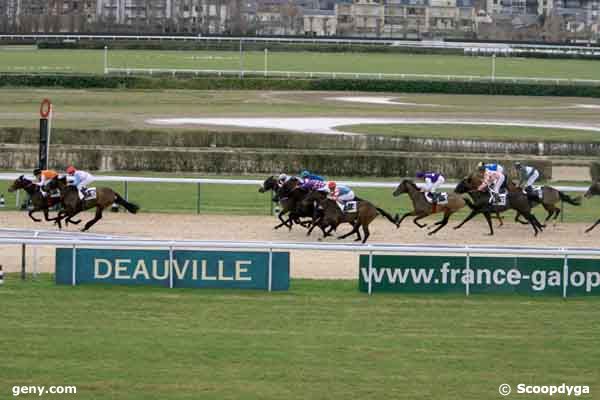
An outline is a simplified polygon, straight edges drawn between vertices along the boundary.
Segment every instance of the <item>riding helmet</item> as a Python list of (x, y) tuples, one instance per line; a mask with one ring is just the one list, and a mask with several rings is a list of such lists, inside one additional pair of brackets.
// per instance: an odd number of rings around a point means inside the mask
[(37, 168), (33, 170), (33, 175), (36, 176), (40, 174), (41, 174), (42, 170), (43, 169)]

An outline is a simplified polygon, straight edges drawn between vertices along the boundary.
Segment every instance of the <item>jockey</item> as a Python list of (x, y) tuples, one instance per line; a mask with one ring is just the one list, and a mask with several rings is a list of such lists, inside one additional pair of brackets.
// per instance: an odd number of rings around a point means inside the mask
[(433, 203), (439, 201), (440, 197), (438, 193), (436, 193), (437, 188), (445, 182), (444, 176), (438, 173), (432, 172), (417, 172), (416, 177), (420, 178), (425, 180), (425, 185), (421, 189), (421, 191), (426, 192), (430, 192)]
[(313, 174), (307, 170), (303, 170), (300, 175), (300, 178), (304, 181), (308, 180), (312, 180), (325, 181), (325, 180), (322, 176), (314, 174)]
[(504, 173), (504, 169), (502, 165), (495, 163), (487, 163), (480, 162), (478, 165), (478, 170), (484, 173), (484, 179), (485, 181), (486, 174), (494, 172), (496, 174), (492, 174), (495, 180), (494, 187), (494, 191), (499, 194), (505, 182), (506, 177)]
[(68, 176), (68, 180), (69, 184), (76, 186), (79, 191), (80, 198), (82, 198), (85, 193), (87, 186), (94, 181), (94, 177), (89, 173), (85, 171), (80, 170), (76, 170), (74, 166), (68, 166), (66, 170)]
[(280, 188), (287, 182), (291, 179), (293, 178), (284, 173), (281, 173), (278, 178), (277, 183), (278, 187), (280, 187)]
[[(499, 192), (502, 184), (504, 180), (504, 174), (497, 171), (484, 170), (484, 178), (481, 184), (477, 189), (481, 191), (487, 187), (495, 200), (498, 201), (499, 199)], [(480, 167), (481, 171), (483, 167)]]
[(314, 190), (320, 190), (326, 187), (325, 183), (323, 180), (313, 179), (304, 178), (302, 183), (299, 188), (305, 189), (309, 191)]
[(329, 190), (328, 198), (335, 200), (341, 206), (342, 210), (347, 202), (355, 200), (355, 195), (353, 191), (348, 187), (344, 185), (338, 185), (333, 181), (329, 181), (327, 186)]
[(39, 168), (33, 169), (33, 174), (38, 181), (35, 185), (38, 185), (43, 196), (46, 197), (47, 193), (43, 189), (45, 185), (57, 177), (58, 173), (54, 170), (49, 169), (43, 170)]
[(539, 171), (535, 168), (531, 166), (523, 165), (519, 162), (517, 162), (513, 165), (519, 174), (519, 186), (523, 186), (523, 182), (526, 182), (525, 188), (525, 192), (529, 193), (533, 191), (533, 185), (539, 177)]

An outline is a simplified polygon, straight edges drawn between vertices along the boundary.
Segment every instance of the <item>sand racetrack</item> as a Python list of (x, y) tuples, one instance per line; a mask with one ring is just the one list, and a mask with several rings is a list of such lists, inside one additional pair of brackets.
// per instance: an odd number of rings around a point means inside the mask
[[(315, 231), (310, 238), (305, 235), (305, 229), (295, 226), (290, 232), (286, 229), (272, 230), (276, 222), (275, 217), (257, 216), (188, 215), (180, 214), (144, 214), (132, 215), (106, 212), (104, 218), (93, 227), (91, 232), (127, 236), (160, 239), (285, 241), (309, 242), (317, 240), (321, 235)], [(504, 227), (498, 228), (494, 237), (487, 236), (487, 226), (482, 217), (478, 217), (459, 230), (450, 229), (459, 222), (451, 220), (450, 225), (431, 237), (408, 220), (398, 229), (382, 217), (378, 217), (372, 225), (370, 243), (432, 244), (452, 244), (463, 245), (472, 244), (537, 246), (594, 247), (598, 245), (600, 229), (589, 234), (584, 233), (585, 228), (591, 224), (567, 224), (549, 225), (543, 233), (535, 238), (530, 227), (512, 222), (514, 213), (508, 212)], [(356, 254), (341, 252), (307, 251), (291, 251), (291, 277), (322, 279), (355, 279), (358, 275), (358, 258)], [(36, 229), (53, 230), (53, 226), (46, 223), (34, 223), (22, 212), (1, 212), (0, 217), (0, 228)], [(4, 246), (0, 247), (0, 262), (8, 272), (20, 271), (20, 246)], [(54, 248), (41, 245), (37, 250), (38, 259), (37, 266), (39, 272), (54, 272)], [(28, 245), (27, 256), (27, 269), (31, 271), (33, 260), (33, 247)], [(344, 225), (337, 230), (343, 234), (350, 229), (350, 225)], [(433, 223), (438, 217), (430, 217), (424, 222)], [(324, 242), (339, 242), (334, 238), (327, 238)], [(85, 220), (93, 216), (89, 213), (83, 215)], [(75, 231), (76, 227), (70, 226), (66, 231)]]

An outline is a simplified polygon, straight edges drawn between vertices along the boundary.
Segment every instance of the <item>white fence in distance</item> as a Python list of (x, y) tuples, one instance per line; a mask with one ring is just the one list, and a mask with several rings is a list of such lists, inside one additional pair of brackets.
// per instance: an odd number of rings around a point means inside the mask
[(106, 67), (105, 74), (141, 75), (170, 75), (174, 77), (178, 75), (210, 76), (227, 77), (225, 76), (251, 77), (296, 78), (354, 79), (365, 79), (380, 80), (384, 79), (407, 80), (428, 80), (486, 82), (540, 83), (569, 84), (583, 84), (600, 85), (600, 80), (593, 80), (558, 78), (515, 77), (503, 76), (461, 75), (427, 74), (393, 73), (363, 73), (345, 72), (291, 71), (253, 70), (234, 70), (192, 69), (144, 68), (116, 67)]

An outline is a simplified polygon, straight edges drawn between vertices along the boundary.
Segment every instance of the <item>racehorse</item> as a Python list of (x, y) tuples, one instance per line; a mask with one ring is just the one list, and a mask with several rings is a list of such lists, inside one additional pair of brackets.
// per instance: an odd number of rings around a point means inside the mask
[(534, 230), (535, 236), (543, 230), (543, 226), (531, 212), (531, 206), (527, 197), (523, 192), (508, 192), (506, 195), (506, 205), (500, 205), (490, 203), (491, 194), (487, 191), (479, 191), (477, 188), (482, 184), (482, 178), (478, 173), (473, 173), (462, 180), (455, 188), (455, 192), (460, 194), (467, 193), (471, 196), (472, 200), (464, 199), (472, 211), (458, 226), (453, 229), (458, 229), (478, 214), (482, 213), (486, 219), (490, 230), (489, 236), (494, 234), (491, 219), (491, 213), (495, 212), (500, 213), (512, 209), (523, 215)]
[(275, 176), (270, 176), (264, 181), (262, 186), (257, 190), (261, 193), (264, 193), (270, 191), (274, 193), (272, 200), (273, 202), (277, 202), (281, 205), (281, 209), (279, 213), (278, 212), (278, 217), (281, 222), (281, 224), (275, 226), (274, 229), (277, 229), (285, 225), (291, 230), (293, 223), (290, 217), (286, 221), (282, 217), (286, 214), (290, 212), (290, 201), (288, 197), (281, 198), (279, 194), (280, 187)]
[(46, 187), (50, 190), (58, 188), (61, 193), (61, 198), (64, 210), (60, 211), (57, 218), (58, 220), (66, 218), (65, 222), (77, 223), (80, 221), (74, 221), (70, 219), (81, 211), (96, 208), (95, 217), (86, 223), (82, 231), (86, 231), (98, 221), (102, 218), (102, 214), (103, 210), (114, 203), (121, 205), (130, 212), (134, 214), (138, 212), (139, 208), (136, 204), (128, 202), (110, 188), (104, 187), (97, 188), (95, 198), (81, 200), (79, 196), (79, 191), (76, 186), (67, 185), (67, 181), (65, 176), (58, 177), (48, 183)]
[[(384, 210), (374, 205), (368, 201), (360, 199), (357, 202), (356, 212), (343, 212), (335, 200), (327, 198), (327, 193), (322, 191), (313, 191), (306, 197), (305, 202), (318, 202), (321, 213), (313, 222), (307, 234), (310, 235), (315, 226), (319, 226), (322, 230), (325, 237), (330, 235), (332, 231), (336, 230), (339, 225), (343, 223), (349, 223), (353, 225), (353, 229), (349, 232), (337, 238), (343, 239), (353, 234), (357, 234), (356, 242), (362, 239), (362, 243), (365, 243), (370, 235), (369, 225), (379, 214), (383, 215), (387, 219), (395, 225), (397, 225), (398, 215), (393, 217)], [(362, 227), (364, 238), (361, 238), (359, 228)], [(329, 232), (324, 230), (329, 227)]]
[[(585, 198), (590, 198), (595, 195), (600, 195), (600, 181), (595, 181), (589, 188), (584, 195)], [(592, 230), (599, 224), (600, 224), (600, 219), (598, 219), (594, 224), (585, 230), (586, 234)]]
[(448, 200), (447, 204), (432, 204), (426, 200), (425, 193), (421, 191), (415, 183), (408, 179), (402, 181), (393, 192), (394, 197), (407, 192), (413, 204), (413, 210), (404, 214), (398, 222), (398, 226), (407, 216), (416, 216), (413, 220), (414, 224), (421, 228), (425, 227), (428, 224), (419, 224), (419, 220), (433, 214), (440, 212), (444, 213), (443, 219), (435, 223), (438, 227), (427, 234), (432, 235), (447, 225), (449, 218), (452, 214), (464, 207), (466, 203), (462, 196), (450, 193), (448, 196)]
[(21, 175), (11, 185), (8, 189), (9, 192), (13, 192), (17, 190), (22, 189), (29, 194), (33, 207), (33, 209), (28, 212), (29, 217), (35, 222), (39, 222), (42, 220), (33, 216), (34, 212), (42, 211), (46, 221), (57, 221), (60, 229), (61, 225), (58, 217), (53, 218), (49, 218), (49, 208), (61, 201), (58, 197), (44, 197), (40, 189), (40, 187), (30, 180)]
[[(548, 213), (547, 217), (545, 219), (546, 222), (553, 217), (553, 220), (556, 220), (562, 210), (554, 204), (563, 201), (576, 206), (581, 206), (581, 198), (579, 197), (572, 198), (566, 194), (550, 186), (541, 186), (542, 198), (540, 199), (537, 193), (525, 193), (533, 208), (540, 203)], [(507, 186), (508, 191), (513, 192), (523, 192), (523, 189), (512, 182), (508, 181)], [(528, 221), (523, 221), (519, 218), (521, 214), (517, 213), (515, 220), (516, 221), (527, 225)]]

